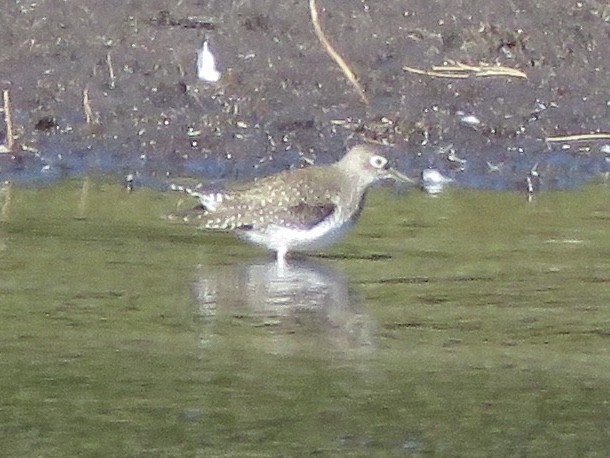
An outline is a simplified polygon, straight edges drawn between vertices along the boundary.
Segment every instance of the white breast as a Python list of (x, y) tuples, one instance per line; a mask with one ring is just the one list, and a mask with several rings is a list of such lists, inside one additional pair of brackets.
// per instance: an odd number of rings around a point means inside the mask
[(351, 218), (339, 224), (336, 219), (332, 217), (308, 230), (303, 230), (274, 225), (270, 225), (263, 231), (252, 230), (240, 232), (241, 236), (252, 242), (266, 247), (274, 251), (307, 251), (318, 250), (328, 246), (343, 238), (353, 226), (355, 221)]

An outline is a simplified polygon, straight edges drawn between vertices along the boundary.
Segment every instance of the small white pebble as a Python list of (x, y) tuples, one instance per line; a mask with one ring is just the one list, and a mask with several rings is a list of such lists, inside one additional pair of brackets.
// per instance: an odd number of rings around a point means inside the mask
[(429, 168), (423, 170), (421, 176), (421, 185), (424, 190), (430, 194), (436, 194), (440, 193), (447, 184), (453, 181), (452, 179), (443, 175), (436, 169)]
[(480, 119), (474, 115), (470, 114), (471, 115), (464, 115), (460, 117), (460, 122), (465, 125), (474, 127), (475, 126), (479, 126), (481, 123)]
[(197, 50), (197, 75), (199, 80), (207, 82), (218, 82), (222, 74), (216, 68), (215, 58), (209, 48), (207, 41), (206, 40), (203, 44), (201, 49)]

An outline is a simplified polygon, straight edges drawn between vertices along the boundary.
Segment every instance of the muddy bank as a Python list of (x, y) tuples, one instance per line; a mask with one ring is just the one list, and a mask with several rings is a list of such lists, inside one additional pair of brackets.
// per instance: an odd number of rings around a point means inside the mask
[[(157, 1), (61, 2), (43, 0), (35, 3), (15, 1), (5, 8), (0, 19), (0, 85), (10, 91), (16, 142), (13, 152), (0, 156), (1, 179), (25, 180), (50, 179), (96, 171), (115, 172), (119, 178), (131, 172), (142, 182), (181, 175), (215, 178), (244, 179), (313, 161), (324, 163), (338, 158), (348, 145), (365, 140), (383, 144), (400, 169), (414, 175), (431, 166), (465, 186), (503, 189), (522, 188), (532, 169), (541, 177), (541, 188), (571, 187), (609, 172), (610, 140), (548, 143), (546, 137), (609, 131), (610, 85), (608, 66), (610, 31), (610, 8), (605, 2), (521, 1), (396, 1), (378, 2), (318, 1), (322, 26), (329, 39), (355, 70), (370, 103), (366, 106), (320, 44), (313, 31), (307, 2), (235, 1)], [(447, 79), (405, 72), (403, 66), (425, 69), (448, 62), (500, 64), (523, 71), (528, 79), (502, 77)], [(216, 84), (200, 82), (195, 72), (196, 50), (208, 39), (223, 74)], [(86, 94), (91, 111), (87, 113), (82, 102)]]

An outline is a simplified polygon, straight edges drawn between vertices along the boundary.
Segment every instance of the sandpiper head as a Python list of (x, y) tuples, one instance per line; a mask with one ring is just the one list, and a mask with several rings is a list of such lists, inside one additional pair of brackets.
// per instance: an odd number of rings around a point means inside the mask
[(337, 165), (347, 172), (358, 178), (367, 185), (385, 179), (393, 179), (397, 181), (410, 182), (414, 182), (410, 178), (394, 169), (389, 166), (389, 161), (377, 148), (372, 145), (363, 144), (352, 147), (338, 163)]

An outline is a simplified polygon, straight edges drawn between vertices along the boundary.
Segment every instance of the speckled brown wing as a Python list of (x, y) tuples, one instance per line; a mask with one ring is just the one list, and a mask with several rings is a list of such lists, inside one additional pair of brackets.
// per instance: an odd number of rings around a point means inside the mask
[(319, 203), (311, 205), (304, 202), (302, 202), (297, 205), (286, 209), (286, 215), (284, 219), (289, 222), (288, 226), (304, 230), (308, 230), (314, 227), (332, 215), (332, 214), (336, 209), (336, 205), (329, 203)]
[(336, 209), (335, 199), (342, 182), (330, 170), (313, 167), (265, 178), (251, 184), (246, 188), (227, 192), (224, 196), (224, 201), (215, 211), (205, 212), (198, 218), (202, 228), (225, 230), (237, 229), (248, 230), (262, 230), (270, 225), (278, 225), (298, 229), (310, 229), (331, 215)]

